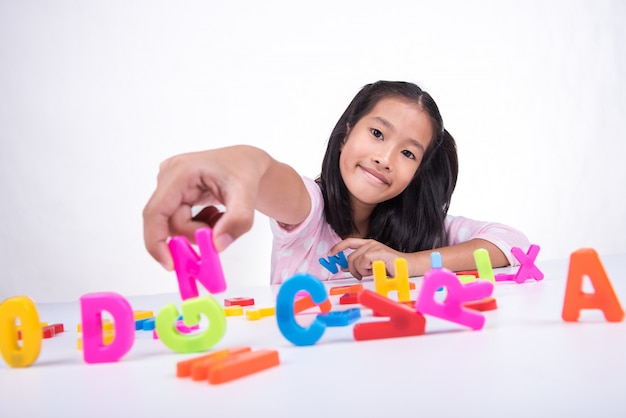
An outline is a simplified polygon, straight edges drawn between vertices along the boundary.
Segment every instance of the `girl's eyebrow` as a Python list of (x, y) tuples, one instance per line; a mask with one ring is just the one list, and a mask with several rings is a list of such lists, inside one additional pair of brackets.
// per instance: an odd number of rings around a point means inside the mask
[[(381, 117), (377, 116), (373, 116), (371, 119), (381, 124), (385, 127), (392, 130), (395, 130), (395, 127), (387, 120)], [(415, 139), (411, 138), (408, 138), (409, 142), (416, 147), (420, 149), (423, 153), (425, 152), (425, 148), (422, 144), (422, 143)]]

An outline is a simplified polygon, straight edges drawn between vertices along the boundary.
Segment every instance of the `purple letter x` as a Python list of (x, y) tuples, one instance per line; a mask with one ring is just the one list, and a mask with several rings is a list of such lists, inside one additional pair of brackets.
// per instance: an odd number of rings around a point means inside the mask
[(544, 277), (543, 273), (536, 267), (534, 263), (540, 248), (538, 245), (531, 244), (528, 251), (526, 254), (518, 247), (512, 247), (511, 252), (520, 263), (520, 266), (515, 276), (514, 280), (518, 283), (522, 283), (528, 279), (533, 278), (538, 281), (542, 280)]

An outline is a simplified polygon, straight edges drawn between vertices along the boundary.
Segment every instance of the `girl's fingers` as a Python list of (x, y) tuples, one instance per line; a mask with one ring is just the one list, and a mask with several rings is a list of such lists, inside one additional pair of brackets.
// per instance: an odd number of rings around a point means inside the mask
[(334, 245), (329, 251), (329, 255), (335, 255), (338, 253), (347, 249), (354, 249), (354, 250), (358, 249), (372, 240), (367, 239), (355, 238), (347, 238)]
[(256, 197), (251, 195), (250, 190), (221, 190), (225, 198), (224, 204), (226, 211), (220, 216), (213, 229), (213, 237), (216, 250), (220, 252), (226, 249), (232, 242), (251, 229), (254, 221), (255, 201)]
[(181, 195), (167, 196), (162, 190), (157, 189), (143, 210), (144, 232), (144, 243), (147, 250), (155, 260), (157, 260), (165, 269), (169, 271), (173, 270), (173, 263), (169, 249), (167, 245), (167, 240), (170, 234), (170, 217), (176, 211), (180, 204)]

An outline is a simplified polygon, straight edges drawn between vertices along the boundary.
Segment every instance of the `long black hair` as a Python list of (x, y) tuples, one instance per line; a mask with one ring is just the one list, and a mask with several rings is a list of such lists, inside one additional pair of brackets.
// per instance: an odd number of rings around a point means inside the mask
[(456, 184), (458, 172), (458, 161), (455, 141), (443, 126), (443, 121), (437, 105), (430, 95), (415, 84), (406, 82), (379, 81), (363, 87), (353, 99), (338, 121), (330, 136), (320, 175), (316, 180), (323, 194), (326, 220), (340, 237), (346, 238), (356, 231), (349, 193), (340, 173), (339, 162), (342, 145), (347, 138), (349, 127), (354, 127), (361, 118), (372, 110), (375, 105), (383, 98), (396, 97), (414, 102), (429, 115), (433, 130), (433, 137), (411, 182), (402, 193), (392, 199), (379, 203), (372, 212), (366, 238), (374, 239), (398, 251), (405, 252), (413, 252), (431, 249), (448, 245), (444, 222)]

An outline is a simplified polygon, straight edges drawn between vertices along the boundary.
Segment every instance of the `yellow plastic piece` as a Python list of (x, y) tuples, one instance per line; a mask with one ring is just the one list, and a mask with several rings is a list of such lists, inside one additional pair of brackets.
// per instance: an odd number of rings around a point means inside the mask
[[(25, 296), (18, 296), (7, 299), (0, 304), (0, 352), (5, 362), (11, 367), (28, 367), (38, 358), (41, 348), (41, 343), (43, 338), (41, 325), (37, 309), (34, 302), (29, 298)], [(22, 328), (21, 334), (22, 338), (21, 348), (18, 343), (16, 321), (18, 318)]]
[[(105, 331), (109, 331), (113, 332), (115, 330), (115, 326), (114, 322), (110, 319), (103, 319), (102, 322), (102, 330)], [(82, 332), (81, 322), (77, 326), (77, 332)]]
[(408, 263), (406, 259), (400, 257), (395, 259), (394, 263), (396, 272), (396, 276), (393, 278), (387, 278), (385, 263), (380, 260), (374, 261), (372, 265), (375, 287), (375, 292), (383, 296), (388, 297), (388, 292), (395, 289), (398, 293), (398, 302), (410, 302), (410, 287), (408, 273)]
[(492, 265), (489, 255), (488, 250), (481, 248), (474, 251), (474, 258), (478, 273), (480, 279), (487, 280), (491, 281), (495, 286), (495, 277), (493, 272)]
[(260, 320), (261, 318), (261, 313), (259, 309), (250, 309), (246, 310), (246, 319), (249, 320)]
[(134, 317), (134, 321), (151, 318), (155, 316), (154, 315), (152, 311), (146, 310), (134, 310), (133, 313)]
[(275, 316), (275, 307), (266, 307), (264, 308), (254, 309), (250, 309), (246, 310), (246, 316), (247, 320), (259, 320), (262, 318), (266, 317)]
[[(49, 325), (49, 323), (47, 322), (41, 322), (40, 324), (41, 328), (43, 328)], [(22, 326), (20, 325), (16, 327), (17, 331), (21, 331), (22, 330)]]
[[(115, 335), (114, 331), (103, 332), (103, 344), (105, 345), (109, 345), (113, 342)], [(77, 341), (77, 350), (81, 351), (83, 347), (82, 342), (82, 338), (78, 338)]]
[(261, 317), (264, 317), (275, 316), (275, 307), (267, 307), (263, 308), (259, 308), (259, 311), (261, 315)]
[(475, 276), (473, 275), (460, 275), (458, 276), (457, 276), (459, 281), (463, 284), (464, 284), (476, 281), (477, 280)]
[(238, 305), (232, 305), (234, 306), (223, 307), (223, 309), (225, 316), (243, 316), (244, 311), (242, 306)]

